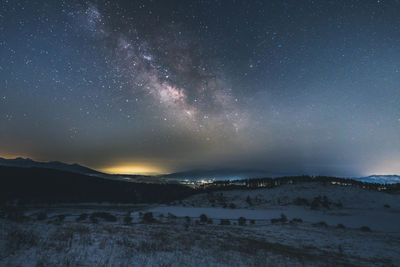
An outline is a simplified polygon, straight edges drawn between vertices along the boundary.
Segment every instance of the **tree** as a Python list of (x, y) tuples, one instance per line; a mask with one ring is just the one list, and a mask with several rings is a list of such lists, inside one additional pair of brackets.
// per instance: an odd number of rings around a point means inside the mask
[(240, 226), (244, 226), (246, 223), (246, 218), (242, 217), (239, 217), (238, 222), (238, 223)]

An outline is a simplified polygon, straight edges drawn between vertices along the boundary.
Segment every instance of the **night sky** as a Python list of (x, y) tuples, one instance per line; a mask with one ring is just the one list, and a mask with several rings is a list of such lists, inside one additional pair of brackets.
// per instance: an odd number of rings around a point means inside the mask
[(7, 158), (21, 156), (43, 161), (57, 160), (71, 163), (75, 162), (107, 172), (132, 173), (164, 173), (194, 169), (250, 169), (265, 170), (274, 175), (298, 174), (352, 176), (400, 173), (400, 0), (268, 1), (66, 1), (47, 0), (35, 1), (1, 0), (0, 5), (0, 156)]

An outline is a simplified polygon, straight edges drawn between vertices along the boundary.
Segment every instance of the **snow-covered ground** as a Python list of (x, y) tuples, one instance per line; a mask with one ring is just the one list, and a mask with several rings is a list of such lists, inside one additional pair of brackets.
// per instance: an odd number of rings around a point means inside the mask
[[(33, 207), (23, 210), (25, 218), (19, 222), (0, 218), (0, 266), (209, 266), (317, 266), (336, 265), (377, 266), (400, 266), (400, 196), (377, 192), (370, 192), (350, 187), (324, 186), (312, 183), (287, 185), (271, 189), (262, 189), (247, 191), (222, 191), (196, 195), (169, 205), (61, 205), (49, 207)], [(282, 213), (288, 220), (280, 220)], [(238, 217), (245, 217), (239, 224)], [(97, 217), (92, 214), (97, 212)]]

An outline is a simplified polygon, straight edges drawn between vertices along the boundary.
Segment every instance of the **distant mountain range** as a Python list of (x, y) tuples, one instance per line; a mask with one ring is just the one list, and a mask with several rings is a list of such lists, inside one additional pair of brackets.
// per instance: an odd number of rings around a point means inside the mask
[[(245, 170), (225, 169), (203, 170), (195, 170), (180, 172), (157, 176), (127, 175), (122, 174), (118, 175), (113, 175), (107, 174), (76, 164), (69, 164), (57, 161), (44, 162), (40, 162), (27, 158), (8, 159), (0, 158), (0, 166), (12, 167), (33, 168), (31, 167), (51, 169), (99, 177), (111, 179), (120, 179), (139, 182), (160, 182), (169, 180), (182, 181), (188, 180), (190, 181), (211, 180), (215, 181), (222, 180), (237, 180), (255, 178), (275, 177), (277, 176), (266, 171), (260, 170)], [(400, 176), (396, 175), (372, 175), (365, 177), (354, 177), (350, 178), (358, 181), (371, 183), (390, 184), (400, 183)]]
[(105, 174), (86, 167), (82, 166), (78, 164), (69, 164), (57, 161), (45, 162), (38, 162), (28, 158), (23, 158), (19, 157), (14, 159), (8, 159), (0, 158), (0, 166), (16, 167), (29, 168), (33, 167), (42, 168), (52, 169), (70, 172), (88, 175), (105, 175)]
[(391, 184), (400, 183), (400, 176), (396, 175), (372, 175), (370, 176), (358, 178), (352, 178), (358, 181), (366, 182), (371, 183), (387, 184)]

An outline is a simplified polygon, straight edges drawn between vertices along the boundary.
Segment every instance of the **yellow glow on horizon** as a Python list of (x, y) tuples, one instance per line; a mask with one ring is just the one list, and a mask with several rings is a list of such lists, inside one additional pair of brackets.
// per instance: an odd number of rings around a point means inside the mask
[(156, 175), (166, 173), (163, 169), (156, 166), (153, 166), (144, 164), (132, 165), (127, 164), (125, 165), (119, 165), (100, 169), (100, 171), (110, 174), (123, 174), (142, 175)]

